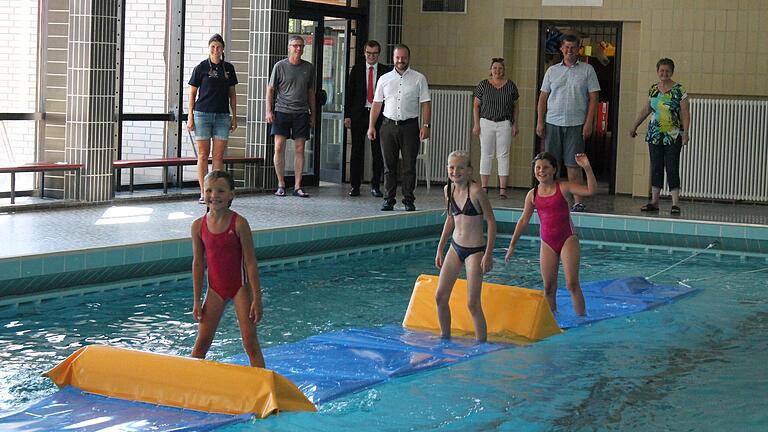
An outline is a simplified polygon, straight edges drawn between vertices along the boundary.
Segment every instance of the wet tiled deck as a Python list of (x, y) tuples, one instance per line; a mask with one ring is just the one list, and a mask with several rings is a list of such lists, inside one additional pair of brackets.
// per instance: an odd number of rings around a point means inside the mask
[[(37, 211), (7, 212), (0, 212), (0, 258), (16, 257), (47, 253), (136, 244), (155, 241), (188, 238), (191, 221), (204, 213), (205, 207), (197, 203), (193, 192), (184, 196), (160, 200), (119, 199), (108, 205), (42, 209)], [(399, 203), (394, 212), (381, 212), (379, 208), (382, 200), (364, 193), (359, 197), (347, 197), (347, 185), (328, 185), (308, 189), (313, 198), (305, 199), (290, 197), (278, 198), (270, 194), (242, 194), (236, 197), (232, 208), (248, 219), (253, 230), (300, 225), (365, 217), (384, 217), (404, 211)], [(644, 214), (638, 210), (646, 200), (631, 197), (599, 195), (588, 200), (588, 210), (592, 213), (626, 215), (650, 218), (666, 218), (762, 225), (768, 225), (768, 205), (695, 202), (682, 202), (682, 215), (674, 217), (669, 214), (669, 202), (662, 201), (661, 212), (654, 214)], [(423, 186), (416, 193), (419, 211), (443, 208), (442, 187), (433, 187), (429, 193)], [(522, 208), (526, 190), (512, 190), (508, 200), (498, 200), (496, 190), (490, 193), (494, 207)]]

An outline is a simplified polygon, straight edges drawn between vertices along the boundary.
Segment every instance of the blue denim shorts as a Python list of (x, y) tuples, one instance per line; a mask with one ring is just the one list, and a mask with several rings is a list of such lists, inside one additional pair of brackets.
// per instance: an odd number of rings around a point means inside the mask
[(219, 140), (228, 140), (231, 123), (231, 115), (228, 113), (214, 113), (194, 111), (195, 135), (195, 140), (208, 140), (212, 138)]

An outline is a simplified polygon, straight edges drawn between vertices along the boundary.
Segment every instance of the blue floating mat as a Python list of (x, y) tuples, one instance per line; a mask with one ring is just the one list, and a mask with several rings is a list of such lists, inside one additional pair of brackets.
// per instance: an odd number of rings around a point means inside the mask
[[(390, 325), (371, 329), (351, 329), (313, 336), (303, 340), (266, 349), (264, 355), (268, 366), (289, 379), (314, 403), (323, 403), (394, 378), (454, 364), (491, 352), (521, 346), (492, 343), (479, 344), (467, 339), (443, 340), (434, 334), (410, 331), (398, 326)], [(117, 399), (87, 393), (67, 387), (17, 412), (0, 414), (0, 429), (34, 431), (63, 430), (93, 431), (111, 428), (119, 430), (188, 431), (203, 431), (250, 419), (250, 415), (234, 415), (214, 414)], [(558, 290), (558, 313), (554, 316), (561, 328), (570, 328), (605, 319), (632, 314), (668, 303), (698, 290), (683, 286), (659, 286), (641, 277), (582, 283), (588, 314), (585, 318), (574, 316), (569, 294), (563, 287)], [(224, 360), (229, 363), (249, 364), (244, 353)]]
[(670, 286), (657, 285), (643, 277), (630, 277), (626, 278), (580, 283), (585, 299), (587, 312), (587, 316), (583, 317), (576, 316), (573, 310), (570, 295), (565, 287), (558, 288), (557, 299), (558, 310), (554, 317), (561, 328), (567, 329), (586, 324), (607, 319), (636, 313), (670, 303), (675, 300), (698, 291), (698, 289), (682, 285)]
[(250, 420), (252, 415), (236, 415), (216, 414), (118, 399), (84, 392), (71, 386), (67, 386), (20, 411), (0, 416), (0, 430), (33, 431), (73, 430), (78, 431), (102, 431), (106, 430), (135, 431), (155, 430), (160, 431), (209, 431), (227, 424)]
[[(471, 340), (461, 339), (444, 340), (435, 334), (409, 331), (399, 326), (391, 325), (369, 329), (351, 329), (314, 336), (294, 343), (274, 347), (264, 351), (265, 361), (268, 366), (290, 380), (314, 403), (322, 403), (385, 381), (391, 378), (417, 373), (421, 371), (450, 365), (480, 355), (511, 347), (506, 344), (484, 343), (480, 344)], [(248, 364), (248, 358), (244, 353), (227, 360), (237, 364)]]

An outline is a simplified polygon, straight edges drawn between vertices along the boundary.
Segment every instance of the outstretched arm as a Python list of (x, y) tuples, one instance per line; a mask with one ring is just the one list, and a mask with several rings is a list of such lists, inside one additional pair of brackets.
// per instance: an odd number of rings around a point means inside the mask
[(202, 320), (202, 291), (204, 275), (204, 263), (205, 259), (204, 252), (204, 248), (201, 237), (201, 228), (202, 218), (193, 221), (191, 233), (193, 252), (192, 272), (193, 280), (193, 318), (197, 321)]
[(263, 312), (258, 264), (255, 254), (251, 230), (247, 220), (242, 217), (238, 217), (236, 224), (237, 233), (240, 239), (244, 264), (246, 272), (248, 285), (252, 293), (252, 298), (249, 317), (252, 322), (256, 323), (261, 320)]
[(597, 191), (597, 183), (591, 166), (587, 156), (582, 153), (575, 155), (576, 163), (586, 172), (587, 185), (585, 186), (579, 183), (565, 182), (560, 185), (562, 191), (580, 196), (589, 196), (595, 194)]
[(473, 195), (478, 198), (481, 207), (487, 224), (487, 240), (486, 249), (482, 261), (482, 269), (485, 274), (493, 268), (493, 252), (497, 230), (495, 215), (492, 206), (483, 189), (478, 184), (473, 184), (476, 188)]
[(526, 195), (524, 209), (517, 223), (511, 240), (507, 251), (505, 255), (505, 261), (509, 261), (520, 238), (527, 228), (529, 224), (529, 222), (534, 210), (534, 205), (533, 196), (534, 194), (533, 189)]
[(646, 101), (645, 105), (643, 107), (639, 113), (636, 119), (630, 132), (630, 136), (634, 138), (637, 136), (637, 129), (639, 126), (647, 117), (651, 112), (650, 101)]
[(377, 138), (376, 133), (376, 125), (377, 121), (382, 109), (383, 103), (373, 101), (369, 116), (369, 125), (367, 133), (368, 138), (372, 141)]
[(683, 130), (682, 144), (687, 145), (689, 140), (690, 124), (690, 112), (688, 100), (687, 98), (681, 101), (681, 118)]
[[(446, 219), (437, 248), (435, 259), (435, 264), (437, 268), (441, 268), (443, 263), (444, 259), (443, 253), (446, 245), (453, 231), (455, 226), (455, 222), (453, 216), (450, 211), (446, 211)], [(447, 193), (448, 186), (444, 186), (444, 194), (446, 201), (446, 207), (448, 202)]]

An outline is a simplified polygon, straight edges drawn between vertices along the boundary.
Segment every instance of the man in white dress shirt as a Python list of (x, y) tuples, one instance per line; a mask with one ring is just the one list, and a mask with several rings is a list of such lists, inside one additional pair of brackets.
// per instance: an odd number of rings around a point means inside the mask
[[(394, 69), (381, 77), (377, 83), (370, 114), (367, 136), (372, 140), (377, 139), (376, 122), (383, 109), (384, 120), (380, 129), (380, 138), (384, 162), (384, 176), (385, 198), (381, 211), (390, 211), (395, 208), (398, 177), (398, 163), (401, 152), (403, 161), (402, 184), (403, 203), (407, 211), (415, 211), (416, 163), (421, 141), (430, 137), (431, 99), (426, 76), (409, 68), (410, 49), (405, 45), (396, 45), (393, 54)], [(420, 113), (422, 120), (420, 125), (419, 120)]]

